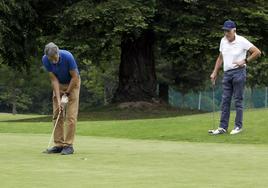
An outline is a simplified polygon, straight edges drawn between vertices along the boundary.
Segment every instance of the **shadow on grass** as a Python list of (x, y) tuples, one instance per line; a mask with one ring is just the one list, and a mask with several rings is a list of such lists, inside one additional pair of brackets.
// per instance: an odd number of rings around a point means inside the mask
[[(88, 112), (80, 112), (78, 117), (78, 121), (101, 121), (120, 120), (153, 119), (157, 119), (175, 117), (187, 115), (193, 115), (195, 114), (206, 113), (201, 111), (196, 110), (184, 109), (165, 108), (155, 109), (148, 109), (142, 110), (134, 109), (136, 110), (130, 109), (124, 110), (111, 108), (107, 107), (109, 108), (93, 109)], [(1, 122), (51, 122), (52, 120), (52, 115), (47, 115), (47, 116), (32, 118), (25, 118), (13, 120), (6, 120), (0, 121)]]

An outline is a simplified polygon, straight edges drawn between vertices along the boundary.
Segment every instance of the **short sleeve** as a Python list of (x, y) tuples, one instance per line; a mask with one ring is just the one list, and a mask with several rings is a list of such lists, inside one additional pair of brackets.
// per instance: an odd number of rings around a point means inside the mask
[(77, 69), (77, 64), (72, 54), (70, 53), (69, 52), (68, 56), (69, 70), (73, 70)]
[(252, 47), (255, 46), (245, 38), (243, 37), (242, 43), (243, 47), (243, 49), (248, 50)]
[(222, 47), (223, 49), (222, 45), (223, 47), (223, 39), (221, 39), (219, 50), (221, 53), (222, 51)]
[(45, 68), (48, 72), (52, 72), (52, 67), (46, 56), (43, 56), (42, 61), (43, 64)]

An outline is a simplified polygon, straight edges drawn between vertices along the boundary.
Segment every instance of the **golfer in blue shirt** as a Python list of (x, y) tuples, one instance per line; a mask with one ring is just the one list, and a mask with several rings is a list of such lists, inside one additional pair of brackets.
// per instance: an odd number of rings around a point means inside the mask
[[(59, 120), (55, 126), (54, 137), (54, 147), (48, 149), (46, 153), (61, 153), (62, 155), (66, 155), (73, 154), (74, 150), (73, 145), (76, 126), (78, 111), (79, 102), (80, 82), (79, 70), (78, 69), (77, 64), (72, 54), (68, 51), (64, 50), (60, 50), (57, 45), (51, 42), (45, 46), (44, 55), (42, 59), (43, 64), (49, 74), (53, 91), (53, 117), (55, 121), (59, 114)], [(66, 112), (66, 129), (64, 129), (64, 118), (63, 113), (64, 107)]]

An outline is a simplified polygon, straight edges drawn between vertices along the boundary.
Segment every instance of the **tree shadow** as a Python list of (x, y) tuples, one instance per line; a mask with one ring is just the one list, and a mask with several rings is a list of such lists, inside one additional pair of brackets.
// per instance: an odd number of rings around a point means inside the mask
[[(204, 111), (185, 109), (177, 109), (171, 108), (173, 109), (143, 109), (145, 110), (137, 109), (136, 110), (130, 109), (124, 110), (106, 109), (84, 112), (80, 112), (78, 116), (78, 121), (101, 121), (122, 120), (128, 120), (149, 119), (156, 119), (167, 118), (183, 116), (188, 115), (192, 115), (196, 114), (205, 113)], [(47, 115), (47, 116), (32, 118), (25, 118), (13, 120), (6, 120), (0, 121), (1, 122), (51, 122), (52, 120), (52, 115)]]

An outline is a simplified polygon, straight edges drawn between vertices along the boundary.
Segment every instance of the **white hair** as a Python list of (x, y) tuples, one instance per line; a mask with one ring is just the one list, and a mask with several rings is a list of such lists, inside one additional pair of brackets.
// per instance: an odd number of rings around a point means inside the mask
[(44, 54), (48, 56), (52, 56), (57, 55), (58, 57), (59, 53), (59, 49), (57, 45), (55, 43), (51, 42), (49, 43), (45, 46), (44, 53)]

